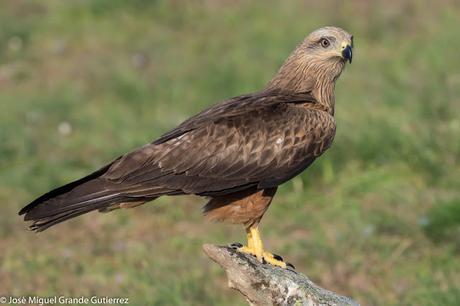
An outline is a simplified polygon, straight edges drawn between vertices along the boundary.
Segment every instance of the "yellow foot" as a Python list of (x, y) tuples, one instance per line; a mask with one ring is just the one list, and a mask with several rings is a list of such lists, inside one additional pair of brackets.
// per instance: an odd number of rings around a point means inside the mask
[(273, 254), (268, 252), (264, 252), (263, 255), (263, 259), (268, 263), (272, 265), (278, 266), (284, 268), (288, 267), (286, 266), (288, 265), (284, 262), (280, 256), (276, 256)]
[(278, 267), (286, 268), (287, 266), (285, 262), (283, 262), (281, 257), (280, 256), (276, 256), (271, 253), (263, 251), (261, 252), (256, 252), (259, 251), (254, 248), (250, 248), (247, 246), (243, 246), (236, 249), (242, 253), (254, 255), (261, 263), (265, 262), (275, 266), (280, 266)]
[(268, 263), (272, 265), (277, 266), (284, 268), (288, 267), (294, 270), (295, 268), (292, 264), (283, 262), (282, 257), (264, 251), (262, 240), (261, 240), (259, 231), (257, 226), (253, 226), (246, 229), (248, 242), (248, 246), (244, 246), (238, 243), (231, 244), (231, 247), (235, 248), (240, 252), (253, 255), (262, 263)]

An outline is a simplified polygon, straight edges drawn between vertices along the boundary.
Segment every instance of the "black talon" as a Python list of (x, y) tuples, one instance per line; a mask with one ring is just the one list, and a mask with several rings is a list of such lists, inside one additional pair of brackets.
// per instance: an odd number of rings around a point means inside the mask
[(231, 244), (230, 243), (230, 248), (235, 249), (237, 249), (243, 247), (243, 245), (241, 243), (235, 242)]
[(295, 270), (295, 266), (291, 263), (286, 263), (286, 267), (288, 268), (292, 268), (290, 269)]
[(275, 254), (273, 254), (274, 259), (276, 259), (276, 260), (284, 262), (283, 258), (279, 255)]

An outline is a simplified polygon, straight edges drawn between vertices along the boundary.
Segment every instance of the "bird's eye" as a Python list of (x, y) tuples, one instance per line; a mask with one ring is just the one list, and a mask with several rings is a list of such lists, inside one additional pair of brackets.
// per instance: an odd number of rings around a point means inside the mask
[(320, 40), (320, 43), (323, 48), (326, 48), (330, 46), (330, 41), (326, 38), (324, 38)]

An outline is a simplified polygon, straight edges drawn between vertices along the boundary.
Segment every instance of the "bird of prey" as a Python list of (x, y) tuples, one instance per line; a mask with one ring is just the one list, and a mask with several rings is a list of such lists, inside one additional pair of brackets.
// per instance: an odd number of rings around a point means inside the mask
[(264, 249), (258, 227), (276, 192), (278, 186), (302, 172), (318, 157), (329, 148), (334, 138), (336, 127), (334, 116), (335, 97), (334, 92), (335, 83), (348, 61), (352, 63), (353, 37), (341, 28), (333, 27), (324, 27), (310, 33), (295, 49), (265, 88), (258, 92), (238, 96), (219, 103), (190, 118), (156, 140), (118, 158), (89, 175), (48, 192), (28, 204), (18, 213), (27, 221), (33, 221), (29, 229), (39, 232), (61, 222), (94, 210), (105, 212), (120, 208), (131, 208), (156, 199), (161, 196), (192, 194), (205, 197), (209, 200), (204, 207), (204, 215), (212, 220), (241, 224), (246, 228), (248, 242), (246, 246), (240, 246), (237, 250), (256, 256), (258, 260), (286, 268), (286, 263)]

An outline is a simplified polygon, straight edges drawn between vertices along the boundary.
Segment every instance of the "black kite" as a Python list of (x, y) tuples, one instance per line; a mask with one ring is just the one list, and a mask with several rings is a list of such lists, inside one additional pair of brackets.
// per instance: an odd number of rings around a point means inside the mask
[(210, 198), (204, 209), (205, 215), (211, 219), (243, 224), (248, 234), (248, 245), (238, 249), (243, 252), (250, 253), (272, 264), (286, 267), (285, 263), (264, 250), (257, 226), (276, 192), (278, 186), (302, 172), (331, 145), (336, 129), (334, 117), (334, 86), (346, 63), (352, 61), (352, 36), (340, 28), (326, 27), (312, 32), (292, 53), (275, 76), (261, 92), (238, 96), (222, 102), (192, 117), (153, 142), (120, 157), (90, 175), (53, 190), (41, 196), (22, 209), (19, 214), (25, 214), (24, 220), (33, 220), (30, 228), (35, 231), (42, 231), (58, 223), (94, 210), (105, 212), (120, 208), (135, 207), (165, 195), (193, 194)]

